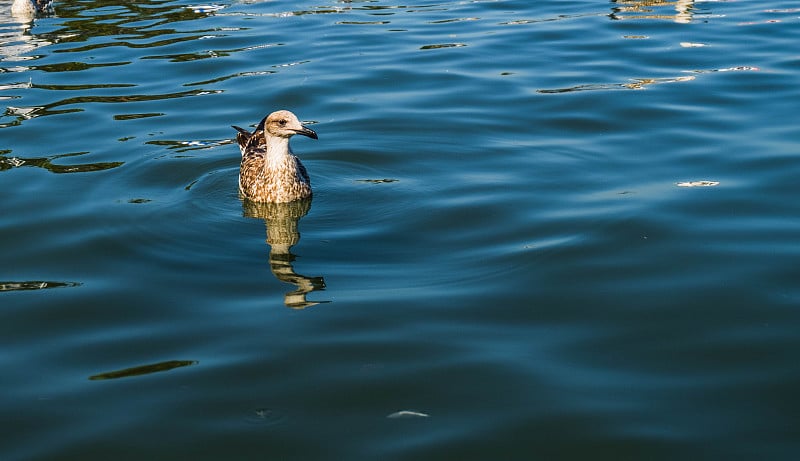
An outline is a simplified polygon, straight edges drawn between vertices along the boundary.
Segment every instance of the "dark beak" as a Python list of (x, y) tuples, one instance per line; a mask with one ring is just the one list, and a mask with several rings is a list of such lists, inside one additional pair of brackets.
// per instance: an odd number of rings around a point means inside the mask
[(313, 130), (305, 126), (301, 126), (303, 127), (299, 130), (296, 130), (295, 133), (298, 134), (302, 135), (307, 136), (313, 139), (318, 139), (317, 133)]

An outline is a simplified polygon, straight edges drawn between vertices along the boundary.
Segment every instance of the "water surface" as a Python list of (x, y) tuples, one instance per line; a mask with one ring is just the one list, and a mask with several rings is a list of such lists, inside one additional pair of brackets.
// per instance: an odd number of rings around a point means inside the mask
[[(793, 2), (675, 1), (671, 2), (445, 1), (409, 5), (375, 0), (344, 2), (57, 2), (53, 13), (34, 18), (13, 17), (7, 3), (0, 8), (0, 329), (3, 340), (0, 450), (3, 460), (118, 459), (613, 459), (794, 459), (800, 372), (799, 209), (800, 141), (797, 128), (800, 11)], [(230, 125), (251, 126), (279, 107), (290, 109), (320, 134), (320, 140), (294, 139), (292, 145), (312, 175), (314, 201), (271, 208), (243, 203), (236, 194), (239, 154)]]

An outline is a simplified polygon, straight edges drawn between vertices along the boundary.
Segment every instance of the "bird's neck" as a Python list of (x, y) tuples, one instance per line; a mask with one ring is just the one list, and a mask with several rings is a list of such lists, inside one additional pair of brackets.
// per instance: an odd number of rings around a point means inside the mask
[(270, 165), (276, 165), (284, 162), (293, 154), (289, 145), (289, 138), (268, 136), (270, 137), (266, 137), (266, 149), (267, 153), (266, 157), (267, 168)]

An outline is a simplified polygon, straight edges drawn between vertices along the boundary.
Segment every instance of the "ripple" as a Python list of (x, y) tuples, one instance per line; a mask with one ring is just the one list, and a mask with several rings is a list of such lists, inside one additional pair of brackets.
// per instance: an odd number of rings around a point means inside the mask
[(46, 72), (76, 72), (99, 68), (121, 66), (132, 64), (131, 61), (98, 63), (90, 63), (69, 61), (71, 62), (65, 62), (50, 64), (41, 64), (33, 65), (28, 68), (31, 70), (38, 70)]
[(213, 148), (234, 143), (233, 139), (222, 139), (220, 140), (182, 140), (157, 140), (147, 141), (146, 144), (161, 146), (165, 146), (169, 149), (179, 152), (183, 152)]
[(94, 381), (136, 377), (149, 374), (163, 372), (183, 367), (196, 365), (199, 362), (190, 360), (172, 360), (151, 364), (143, 365), (92, 375), (87, 379)]
[(257, 408), (250, 412), (245, 419), (247, 423), (260, 426), (272, 426), (284, 424), (287, 420), (287, 415), (282, 411), (270, 408)]
[(537, 93), (546, 94), (551, 94), (568, 93), (584, 91), (609, 90), (639, 90), (644, 89), (649, 85), (669, 83), (679, 83), (694, 80), (693, 76), (680, 76), (682, 77), (662, 78), (651, 78), (633, 79), (628, 83), (598, 84), (585, 84), (566, 88), (548, 89), (542, 89), (536, 90)]
[(138, 86), (134, 84), (90, 84), (68, 85), (46, 84), (30, 84), (28, 88), (33, 88), (56, 91), (81, 91), (95, 89), (127, 88)]
[[(178, 92), (159, 94), (133, 94), (101, 96), (97, 95), (92, 96), (88, 95), (67, 98), (37, 107), (9, 107), (4, 115), (16, 117), (14, 121), (0, 125), (5, 127), (17, 125), (23, 121), (35, 118), (84, 111), (85, 107), (76, 107), (57, 110), (56, 108), (64, 106), (93, 104), (97, 103), (104, 104), (135, 103), (140, 102), (155, 101), (215, 94), (219, 94), (223, 90), (189, 90)], [(136, 85), (109, 85), (101, 88), (114, 88), (127, 87)], [(67, 89), (80, 89), (76, 87), (73, 88), (67, 87)]]
[(77, 287), (83, 284), (76, 282), (39, 281), (0, 281), (0, 292), (7, 291), (23, 291), (38, 290), (69, 287)]
[(428, 50), (448, 48), (466, 47), (467, 45), (463, 43), (444, 43), (440, 44), (436, 44), (426, 45), (419, 48), (422, 50)]
[(113, 116), (113, 120), (133, 120), (145, 118), (165, 116), (165, 113), (133, 113), (131, 114), (118, 114)]
[(384, 25), (392, 23), (389, 21), (341, 21), (336, 23), (336, 24), (341, 25)]
[(246, 72), (238, 72), (234, 74), (219, 77), (207, 80), (197, 82), (185, 83), (184, 86), (199, 86), (222, 82), (231, 79), (242, 77), (256, 77), (268, 75), (276, 73), (276, 71), (250, 71)]
[(53, 163), (54, 160), (84, 155), (88, 154), (88, 152), (79, 152), (77, 153), (71, 153), (54, 155), (49, 157), (34, 158), (20, 157), (8, 157), (4, 155), (0, 155), (0, 171), (5, 171), (13, 168), (28, 167), (34, 167), (41, 168), (56, 174), (71, 173), (80, 173), (102, 171), (116, 168), (122, 166), (125, 162), (100, 162), (80, 164), (65, 165), (61, 165)]
[(513, 26), (520, 25), (528, 25), (551, 22), (585, 18), (603, 15), (600, 13), (580, 13), (578, 14), (566, 14), (550, 17), (535, 19), (518, 19), (499, 23), (499, 25), (509, 25)]
[(198, 52), (177, 54), (157, 55), (151, 55), (142, 57), (141, 59), (166, 59), (175, 62), (184, 62), (193, 61), (211, 58), (219, 58), (228, 56), (237, 53), (276, 46), (280, 46), (282, 44), (266, 44), (258, 46), (251, 46), (239, 48), (223, 50), (205, 50)]

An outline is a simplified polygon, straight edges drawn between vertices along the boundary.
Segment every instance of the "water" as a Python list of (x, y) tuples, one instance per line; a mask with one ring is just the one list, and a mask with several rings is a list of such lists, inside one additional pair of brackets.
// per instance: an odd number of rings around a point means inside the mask
[[(10, 16), (8, 2), (0, 7), (0, 127), (0, 323), (2, 380), (0, 448), (4, 460), (101, 459), (463, 459), (794, 459), (798, 448), (800, 277), (799, 136), (797, 126), (800, 12), (794, 2), (602, 2), (444, 1), (404, 5), (375, 0), (346, 2), (60, 2), (53, 13), (31, 20)], [(236, 191), (239, 155), (231, 125), (250, 126), (274, 109), (289, 108), (319, 133), (320, 140), (293, 139), (316, 187), (313, 202), (274, 208), (243, 205)]]

